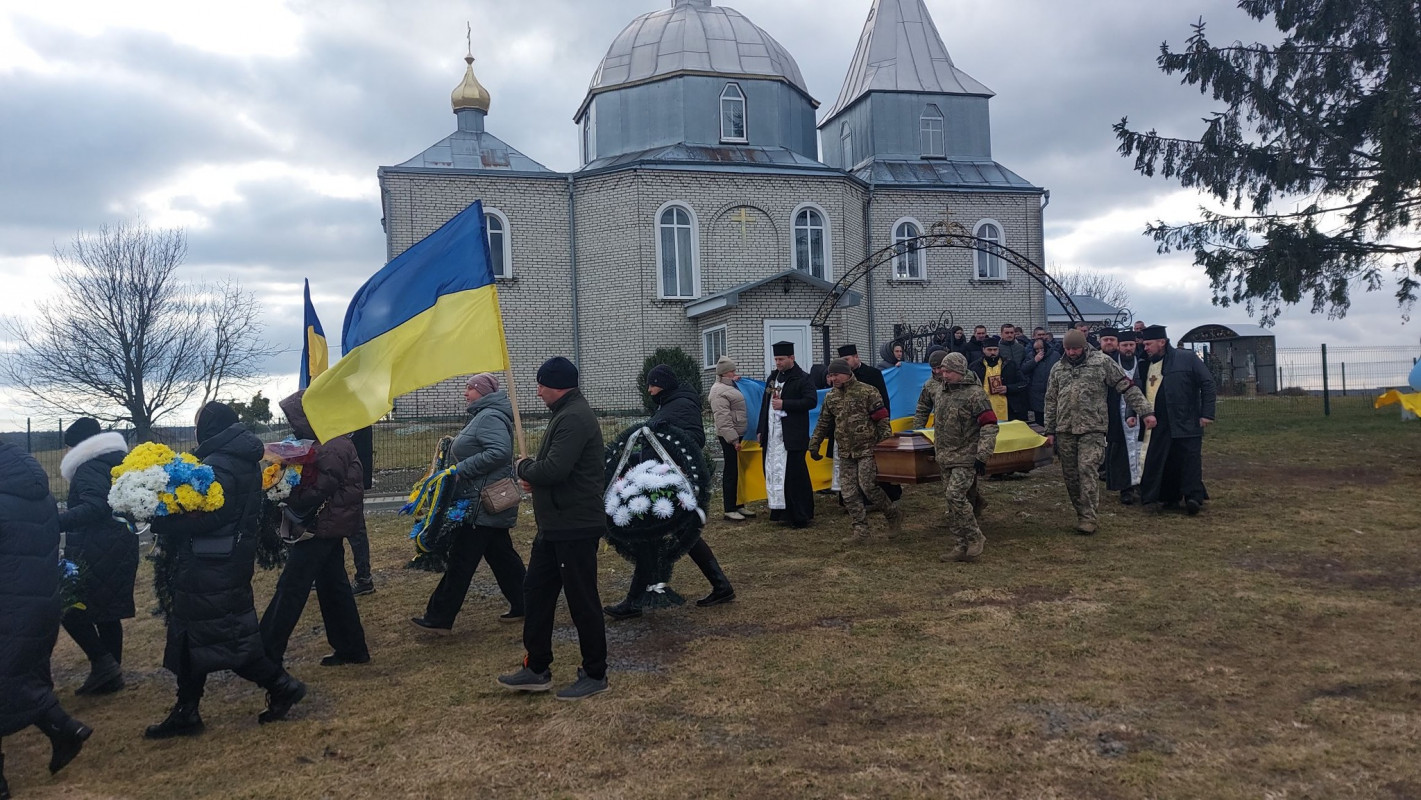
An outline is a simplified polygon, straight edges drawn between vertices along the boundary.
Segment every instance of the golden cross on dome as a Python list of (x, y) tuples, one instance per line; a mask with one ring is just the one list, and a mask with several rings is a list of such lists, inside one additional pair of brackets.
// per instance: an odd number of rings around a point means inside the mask
[(740, 222), (742, 239), (742, 246), (746, 241), (746, 235), (747, 225), (755, 221), (753, 217), (748, 214), (747, 208), (742, 206), (738, 210), (737, 215), (730, 217), (731, 222)]
[(467, 52), (470, 58), (472, 58), (472, 37), (471, 22), (466, 21), (466, 32)]

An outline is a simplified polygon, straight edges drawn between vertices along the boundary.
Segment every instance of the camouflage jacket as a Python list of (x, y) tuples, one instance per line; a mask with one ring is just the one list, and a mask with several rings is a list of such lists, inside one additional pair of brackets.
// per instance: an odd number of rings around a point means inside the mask
[(941, 387), (941, 382), (935, 377), (930, 377), (923, 385), (916, 405), (915, 414), (911, 429), (916, 430), (925, 428), (929, 417), (933, 412), (938, 392)]
[(1143, 394), (1116, 361), (1098, 351), (1088, 351), (1081, 364), (1073, 364), (1064, 357), (1053, 367), (1048, 380), (1045, 399), (1044, 427), (1048, 435), (1059, 433), (1079, 434), (1090, 433), (1107, 433), (1109, 425), (1108, 392), (1112, 389), (1121, 394), (1128, 405), (1141, 417), (1152, 412), (1150, 406)]
[(934, 438), (936, 460), (942, 469), (970, 467), (978, 460), (986, 461), (994, 453), (998, 431), (997, 422), (987, 395), (974, 374), (970, 373), (956, 384), (938, 384), (933, 390)]
[(817, 425), (809, 444), (809, 452), (816, 452), (826, 436), (833, 434), (836, 455), (841, 457), (860, 458), (871, 456), (875, 445), (892, 435), (888, 412), (877, 389), (852, 378), (843, 387), (830, 390), (825, 397)]

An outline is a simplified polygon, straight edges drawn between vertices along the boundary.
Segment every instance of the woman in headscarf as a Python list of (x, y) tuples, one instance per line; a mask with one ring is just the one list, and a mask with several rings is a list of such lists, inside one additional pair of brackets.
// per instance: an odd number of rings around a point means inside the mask
[[(0, 443), (0, 577), (0, 662), (0, 737), (11, 735), (35, 724), (51, 740), (50, 774), (58, 772), (78, 754), (93, 730), (66, 714), (54, 692), (50, 669), (51, 653), (57, 639), (60, 622), (59, 526), (56, 502), (50, 492), (48, 476), (33, 457), (9, 443)], [(11, 796), (3, 774), (4, 756), (0, 752), (0, 799)]]
[(267, 691), (267, 709), (257, 716), (260, 724), (281, 720), (305, 695), (307, 687), (267, 656), (262, 642), (251, 588), (263, 491), (260, 463), (264, 452), (263, 443), (239, 421), (235, 412), (225, 404), (210, 402), (199, 411), (196, 420), (197, 449), (193, 454), (212, 469), (225, 497), (222, 507), (212, 512), (191, 512), (153, 518), (152, 527), (164, 550), (175, 559), (172, 609), (169, 615), (164, 666), (177, 676), (177, 701), (165, 721), (146, 728), (145, 737), (159, 739), (200, 734), (205, 727), (198, 710), (208, 673), (228, 669)]
[(83, 416), (66, 430), (63, 441), (70, 448), (61, 462), (61, 475), (70, 483), (66, 509), (59, 517), (60, 530), (65, 533), (65, 558), (80, 567), (82, 578), (78, 585), (78, 599), (83, 605), (65, 611), (62, 625), (90, 661), (90, 674), (75, 694), (110, 694), (124, 687), (122, 672), (123, 627), (121, 621), (135, 616), (134, 590), (139, 558), (138, 537), (128, 524), (115, 518), (107, 500), (112, 483), (111, 470), (120, 464), (129, 449), (121, 433), (102, 431), (97, 420)]
[(450, 455), (455, 461), (455, 500), (469, 500), (469, 511), (452, 535), (446, 572), (427, 603), (425, 614), (410, 621), (419, 628), (448, 635), (463, 603), (480, 560), (486, 560), (510, 608), (498, 618), (503, 622), (518, 622), (524, 618), (523, 581), (526, 567), (511, 543), (510, 530), (517, 522), (518, 505), (494, 514), (483, 508), (480, 496), (485, 487), (512, 476), (513, 437), (513, 407), (496, 376), (485, 372), (468, 378), (464, 394), (470, 420), (451, 444)]

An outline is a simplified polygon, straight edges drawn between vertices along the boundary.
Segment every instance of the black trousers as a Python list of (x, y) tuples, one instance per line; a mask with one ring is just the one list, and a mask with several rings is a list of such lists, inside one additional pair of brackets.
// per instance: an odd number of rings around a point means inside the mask
[(591, 537), (567, 541), (547, 541), (540, 532), (533, 543), (523, 588), (526, 614), (523, 635), (528, 668), (538, 672), (546, 670), (553, 661), (552, 638), (555, 612), (559, 593), (564, 595), (578, 636), (583, 668), (589, 677), (600, 679), (605, 678), (607, 651), (605, 627), (597, 583), (597, 555), (600, 539)]
[(526, 572), (522, 559), (514, 549), (508, 528), (462, 525), (454, 532), (448, 555), (446, 571), (428, 601), (425, 618), (428, 622), (443, 627), (450, 627), (461, 609), (480, 560), (486, 560), (513, 614), (524, 613), (523, 585)]
[[(269, 690), (279, 682), (286, 674), (285, 670), (275, 661), (269, 657), (264, 656), (256, 660), (232, 671), (237, 675), (256, 684), (263, 689)], [(177, 676), (177, 698), (179, 703), (188, 704), (197, 704), (203, 696), (208, 673), (192, 672), (186, 666)]]
[(723, 476), (723, 510), (727, 513), (737, 510), (742, 504), (738, 499), (738, 459), (739, 451), (731, 444), (725, 442), (723, 438), (717, 437), (720, 443), (724, 461)]
[(93, 664), (106, 655), (110, 655), (118, 662), (122, 663), (123, 637), (122, 622), (117, 620), (95, 622), (89, 612), (77, 609), (67, 610), (62, 619), (64, 629)]
[(1140, 486), (1142, 502), (1148, 504), (1159, 502), (1169, 504), (1189, 499), (1202, 504), (1208, 497), (1202, 478), (1202, 437), (1174, 438), (1162, 434), (1162, 425), (1152, 432)]
[(368, 656), (365, 634), (345, 567), (344, 540), (315, 538), (293, 545), (273, 596), (260, 622), (262, 641), (268, 656), (276, 665), (282, 664), (290, 636), (300, 619), (314, 585), (327, 638), (337, 655), (357, 660)]
[(349, 538), (351, 552), (354, 565), (354, 580), (358, 583), (368, 583), (372, 580), (370, 558), (370, 548), (367, 530), (362, 525), (359, 531), (351, 534)]

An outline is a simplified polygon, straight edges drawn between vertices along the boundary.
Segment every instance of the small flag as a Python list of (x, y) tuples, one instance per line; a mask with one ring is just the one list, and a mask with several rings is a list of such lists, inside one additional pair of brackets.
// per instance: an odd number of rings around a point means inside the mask
[(303, 342), (299, 380), (299, 388), (307, 388), (312, 379), (324, 372), (329, 367), (329, 350), (322, 327), (311, 301), (308, 278), (304, 290), (304, 309)]
[(494, 275), (491, 268), (482, 202), (476, 202), (384, 267), (358, 291), (347, 310), (342, 339), (343, 358), (311, 383), (302, 405), (322, 442), (372, 424), (392, 409), (395, 397), (458, 375), (508, 369), (508, 356)]

